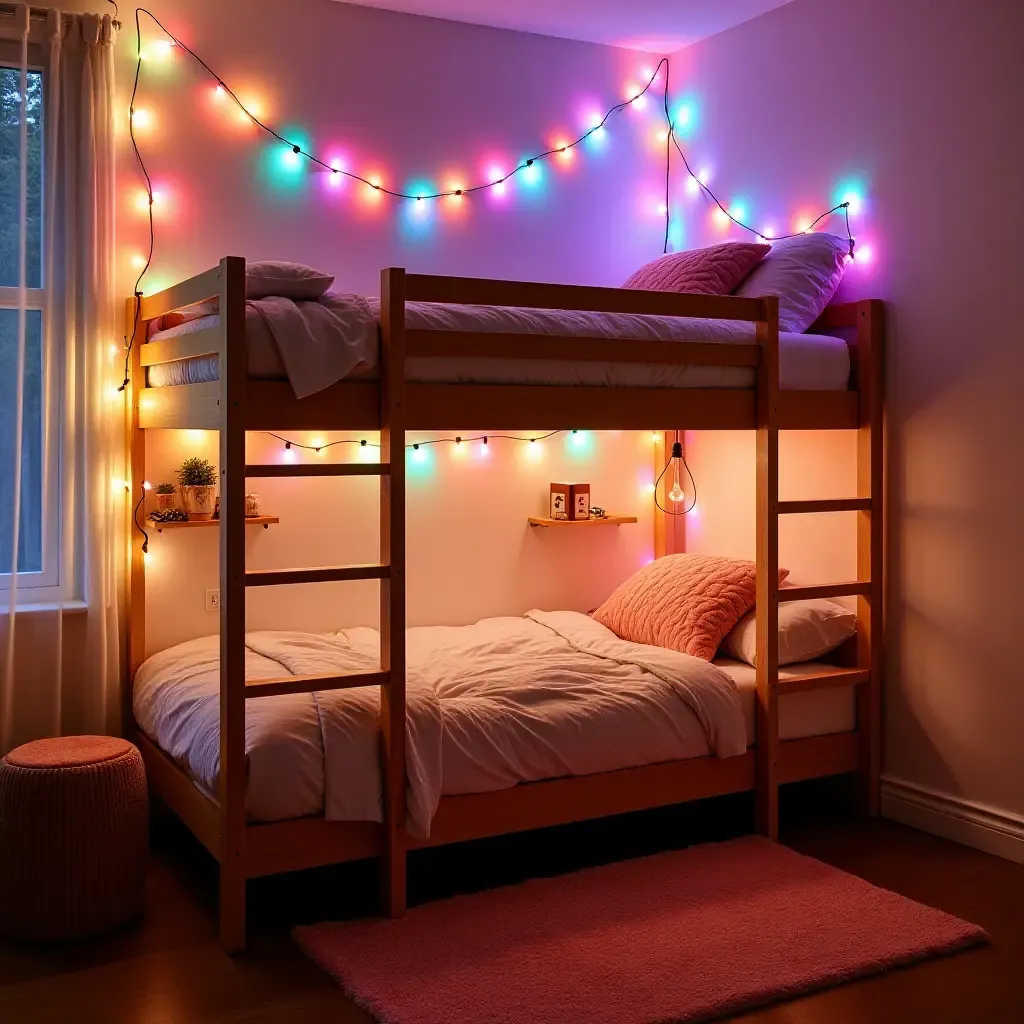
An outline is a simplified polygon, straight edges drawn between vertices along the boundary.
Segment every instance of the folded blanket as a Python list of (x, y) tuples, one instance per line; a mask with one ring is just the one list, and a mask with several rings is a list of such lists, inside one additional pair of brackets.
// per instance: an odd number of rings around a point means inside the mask
[(259, 313), (273, 338), (297, 398), (304, 398), (354, 373), (364, 372), (376, 367), (378, 330), (376, 317), (364, 296), (329, 293), (314, 301), (296, 301), (276, 295), (246, 302)]

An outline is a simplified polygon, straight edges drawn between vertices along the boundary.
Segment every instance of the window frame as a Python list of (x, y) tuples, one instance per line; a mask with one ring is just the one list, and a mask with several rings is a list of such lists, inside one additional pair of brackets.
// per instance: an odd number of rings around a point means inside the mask
[[(48, 283), (45, 275), (47, 260), (45, 223), (47, 214), (44, 188), (41, 230), (43, 234), (40, 246), (40, 287), (27, 289), (26, 311), (39, 311), (41, 322), (41, 464), (41, 544), (42, 568), (37, 571), (19, 571), (16, 575), (17, 606), (64, 601), (73, 597), (69, 587), (72, 575), (70, 567), (61, 565), (62, 529), (62, 513), (60, 491), (63, 455), (61, 440), (60, 393), (63, 379), (61, 353), (56, 351), (57, 343), (47, 330)], [(39, 73), (42, 79), (43, 125), (43, 178), (45, 182), (48, 154), (45, 147), (48, 116), (48, 68), (30, 33), (28, 73)], [(21, 71), (20, 46), (0, 37), (0, 68)], [(19, 287), (0, 286), (0, 309), (19, 309)], [(11, 574), (6, 566), (0, 566), (0, 615), (11, 588)]]

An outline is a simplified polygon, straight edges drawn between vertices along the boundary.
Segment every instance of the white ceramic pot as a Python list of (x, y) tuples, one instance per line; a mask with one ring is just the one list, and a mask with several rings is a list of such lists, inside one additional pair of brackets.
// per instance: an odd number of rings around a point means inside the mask
[(181, 485), (180, 489), (183, 507), (188, 514), (190, 519), (199, 521), (212, 519), (215, 505), (216, 486)]

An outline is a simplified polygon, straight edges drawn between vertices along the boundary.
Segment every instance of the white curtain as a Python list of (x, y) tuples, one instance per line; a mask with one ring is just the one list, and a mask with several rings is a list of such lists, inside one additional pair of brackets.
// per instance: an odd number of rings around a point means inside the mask
[(119, 729), (123, 587), (126, 558), (124, 397), (117, 393), (119, 348), (114, 275), (114, 28), (109, 17), (33, 12), (20, 3), (11, 15), (0, 15), (0, 72), (4, 93), (3, 151), (0, 155), (0, 381), (0, 665), (0, 753), (32, 738), (76, 732), (114, 733)]

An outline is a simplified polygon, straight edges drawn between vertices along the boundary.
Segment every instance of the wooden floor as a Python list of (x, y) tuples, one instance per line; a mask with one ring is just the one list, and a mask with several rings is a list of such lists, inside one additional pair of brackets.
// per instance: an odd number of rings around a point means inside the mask
[[(157, 820), (144, 923), (87, 945), (35, 947), (0, 945), (0, 1020), (6, 1024), (311, 1024), (367, 1024), (372, 1020), (344, 997), (334, 983), (301, 955), (287, 937), (292, 924), (365, 913), (374, 905), (377, 883), (372, 867), (358, 864), (261, 881), (251, 886), (249, 900), (253, 936), (249, 954), (231, 960), (216, 945), (213, 867), (204, 851), (173, 820)], [(888, 888), (982, 924), (993, 935), (993, 945), (861, 981), (736, 1018), (766, 1024), (879, 1024), (914, 1022), (980, 1024), (1024, 1021), (1024, 868), (886, 821), (862, 822), (829, 812), (840, 796), (827, 788), (786, 795), (782, 839), (793, 847)], [(744, 796), (448, 849), (422, 851), (410, 859), (410, 895), (414, 902), (542, 874), (554, 874), (610, 860), (737, 834), (751, 821), (752, 803)]]

